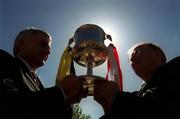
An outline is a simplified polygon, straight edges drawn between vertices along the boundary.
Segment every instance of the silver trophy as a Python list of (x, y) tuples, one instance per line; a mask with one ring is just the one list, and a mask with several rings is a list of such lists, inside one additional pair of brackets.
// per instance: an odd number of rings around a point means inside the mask
[(87, 67), (87, 73), (88, 74), (79, 76), (80, 78), (81, 76), (84, 80), (83, 83), (83, 87), (88, 89), (88, 95), (93, 95), (94, 93), (94, 81), (98, 79), (105, 79), (102, 77), (93, 75), (93, 68), (102, 64), (106, 61), (108, 55), (108, 51), (107, 48), (104, 43), (104, 40), (107, 39), (111, 40), (111, 36), (106, 34), (102, 28), (96, 25), (92, 24), (87, 24), (80, 26), (75, 32), (75, 33), (72, 39), (75, 43), (75, 44), (71, 51), (72, 52), (73, 60), (78, 64), (84, 67)]

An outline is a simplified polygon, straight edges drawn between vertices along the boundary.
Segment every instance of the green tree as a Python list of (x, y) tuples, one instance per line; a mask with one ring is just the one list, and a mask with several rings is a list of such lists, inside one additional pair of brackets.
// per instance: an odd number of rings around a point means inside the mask
[(73, 114), (72, 119), (91, 119), (90, 115), (83, 114), (82, 111), (82, 110), (78, 104), (75, 104), (73, 107)]

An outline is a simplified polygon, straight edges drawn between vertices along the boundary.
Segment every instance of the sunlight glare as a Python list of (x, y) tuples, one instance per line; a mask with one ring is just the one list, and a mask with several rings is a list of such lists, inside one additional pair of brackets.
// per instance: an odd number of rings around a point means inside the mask
[(120, 45), (123, 45), (123, 43), (122, 39), (124, 39), (123, 36), (122, 28), (123, 27), (119, 28), (119, 24), (115, 24), (118, 22), (112, 21), (107, 21), (105, 22), (106, 21), (102, 22), (99, 24), (98, 25), (103, 29), (105, 33), (111, 35), (112, 39), (112, 41), (111, 41), (108, 39), (107, 38), (104, 42), (107, 47), (111, 42), (118, 50), (120, 47)]

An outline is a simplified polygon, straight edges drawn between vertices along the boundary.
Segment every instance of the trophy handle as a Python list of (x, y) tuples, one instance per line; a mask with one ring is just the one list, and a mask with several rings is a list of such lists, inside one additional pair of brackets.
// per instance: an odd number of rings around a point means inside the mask
[(75, 43), (75, 38), (73, 37), (71, 38), (70, 38), (68, 42), (68, 46), (70, 46), (74, 41)]
[(105, 38), (110, 40), (111, 42), (112, 40), (112, 39), (111, 35), (107, 34), (105, 34)]

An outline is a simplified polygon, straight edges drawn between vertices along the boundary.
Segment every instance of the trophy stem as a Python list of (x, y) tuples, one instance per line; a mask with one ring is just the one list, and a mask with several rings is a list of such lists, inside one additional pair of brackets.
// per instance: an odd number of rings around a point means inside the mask
[(90, 64), (91, 65), (88, 64), (87, 70), (87, 74), (88, 76), (92, 76), (93, 74), (92, 65)]
[(93, 57), (90, 53), (89, 56), (87, 58), (87, 74), (88, 76), (92, 76), (93, 74), (92, 64), (93, 60)]
[(93, 60), (93, 56), (89, 53), (89, 54), (86, 60), (87, 62), (87, 76), (85, 78), (84, 87), (87, 88), (88, 88), (88, 95), (93, 95), (94, 93), (94, 82), (93, 73), (92, 64)]

